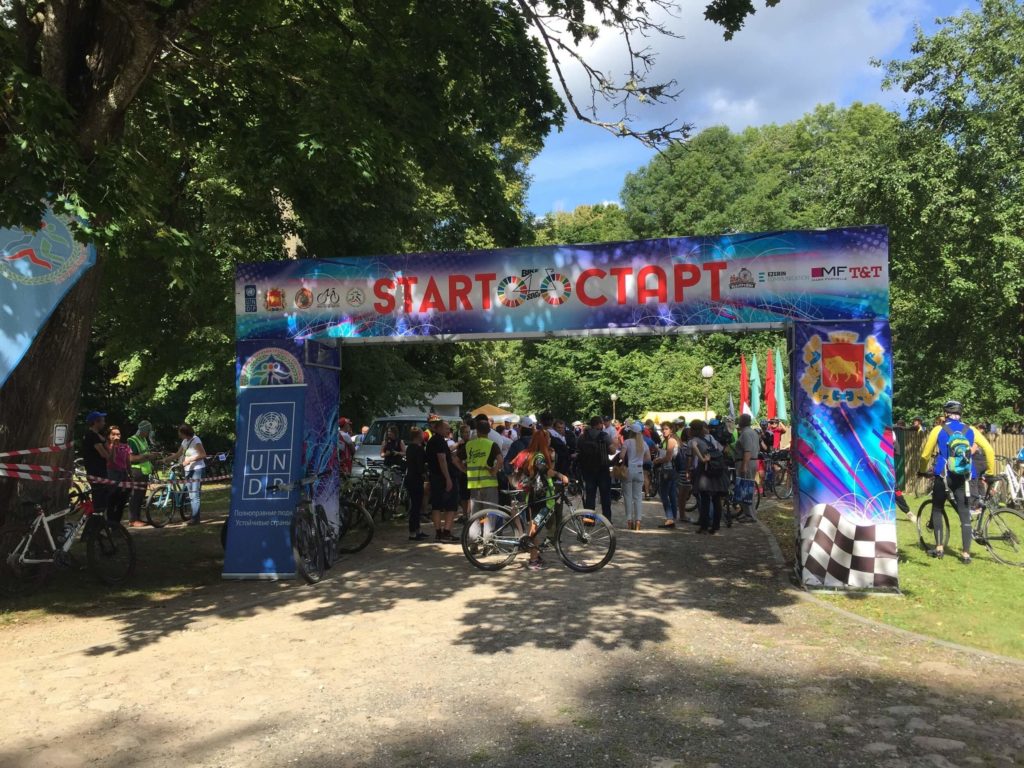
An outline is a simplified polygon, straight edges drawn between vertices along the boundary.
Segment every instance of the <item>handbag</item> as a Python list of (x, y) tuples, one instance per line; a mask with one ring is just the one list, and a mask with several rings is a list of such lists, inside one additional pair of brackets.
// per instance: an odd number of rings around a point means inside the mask
[(628, 466), (624, 463), (620, 463), (612, 466), (612, 476), (613, 478), (621, 481), (626, 479), (628, 474)]
[(737, 477), (735, 481), (733, 496), (733, 500), (737, 503), (742, 504), (752, 504), (754, 499), (755, 485), (754, 480), (750, 479)]

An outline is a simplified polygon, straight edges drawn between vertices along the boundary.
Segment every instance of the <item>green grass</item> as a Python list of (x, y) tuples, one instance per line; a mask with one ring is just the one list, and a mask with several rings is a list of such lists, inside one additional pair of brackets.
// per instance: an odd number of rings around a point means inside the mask
[[(898, 512), (897, 530), (900, 558), (899, 569), (902, 597), (872, 596), (861, 593), (845, 595), (822, 594), (824, 599), (849, 611), (905, 629), (988, 651), (1024, 659), (1024, 569), (1009, 567), (994, 560), (984, 546), (976, 542), (972, 547), (973, 563), (969, 566), (960, 565), (956, 556), (960, 550), (956, 529), (944, 560), (930, 559), (918, 543), (916, 528), (903, 513)], [(788, 505), (762, 506), (761, 519), (774, 533), (789, 563), (795, 556), (792, 513)], [(907, 496), (908, 501), (915, 512), (924, 499)]]
[[(131, 529), (137, 557), (135, 573), (129, 584), (121, 588), (110, 588), (101, 584), (86, 570), (54, 569), (48, 582), (31, 594), (0, 600), (0, 627), (39, 619), (49, 615), (100, 615), (120, 612), (162, 601), (207, 585), (220, 582), (223, 556), (220, 540), (220, 519), (226, 518), (229, 501), (229, 488), (216, 486), (204, 493), (202, 511), (204, 525), (190, 527), (178, 524), (161, 529)], [(81, 565), (86, 563), (85, 543), (77, 542), (71, 550)]]

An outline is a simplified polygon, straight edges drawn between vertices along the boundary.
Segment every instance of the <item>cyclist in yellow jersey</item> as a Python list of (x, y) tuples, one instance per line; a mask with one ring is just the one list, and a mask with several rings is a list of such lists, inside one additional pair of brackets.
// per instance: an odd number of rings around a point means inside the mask
[[(944, 406), (944, 421), (934, 426), (925, 441), (920, 455), (924, 463), (933, 462), (929, 472), (921, 471), (921, 475), (934, 475), (932, 494), (932, 524), (936, 538), (936, 546), (927, 553), (933, 557), (942, 558), (944, 554), (943, 536), (942, 507), (948, 497), (955, 508), (960, 519), (963, 545), (960, 561), (965, 564), (971, 563), (970, 548), (972, 537), (968, 499), (969, 482), (975, 472), (973, 462), (966, 467), (956, 467), (956, 451), (950, 447), (965, 439), (970, 445), (970, 455), (982, 449), (993, 467), (994, 457), (991, 445), (983, 438), (979, 439), (978, 432), (962, 422), (962, 405), (956, 401), (948, 401)], [(931, 459), (936, 450), (938, 455)]]

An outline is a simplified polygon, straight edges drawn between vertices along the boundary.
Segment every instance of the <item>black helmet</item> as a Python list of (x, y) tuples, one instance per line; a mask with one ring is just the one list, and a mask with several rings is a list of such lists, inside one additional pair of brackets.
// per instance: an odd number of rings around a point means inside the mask
[(962, 406), (960, 402), (953, 400), (951, 400), (946, 402), (943, 408), (944, 412), (948, 414), (955, 414), (959, 415), (962, 414)]

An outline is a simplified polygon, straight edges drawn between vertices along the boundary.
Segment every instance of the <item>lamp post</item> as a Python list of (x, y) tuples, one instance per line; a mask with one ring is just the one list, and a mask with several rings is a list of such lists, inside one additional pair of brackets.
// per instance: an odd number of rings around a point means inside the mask
[(611, 397), (612, 407), (612, 415), (613, 423), (616, 419), (616, 403), (618, 398), (617, 394), (613, 393), (610, 397)]
[(701, 375), (704, 379), (705, 391), (705, 403), (704, 416), (706, 422), (708, 418), (710, 387), (710, 382), (714, 374), (713, 366), (707, 365), (701, 369)]

